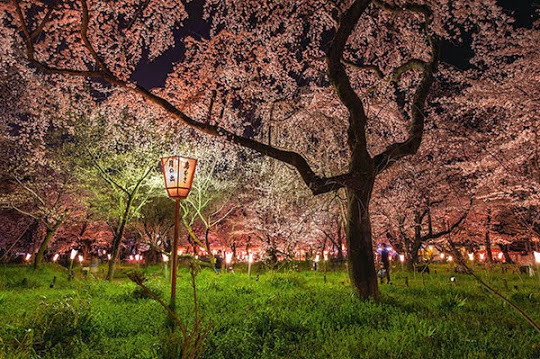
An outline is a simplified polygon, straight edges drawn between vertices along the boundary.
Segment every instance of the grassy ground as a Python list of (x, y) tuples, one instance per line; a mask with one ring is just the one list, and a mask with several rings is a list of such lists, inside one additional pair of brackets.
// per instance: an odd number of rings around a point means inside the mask
[[(448, 279), (454, 275), (446, 266), (432, 266), (432, 273), (422, 278), (411, 273), (395, 272), (393, 285), (382, 285), (382, 299), (378, 302), (362, 302), (352, 296), (345, 272), (330, 272), (325, 285), (322, 273), (289, 271), (262, 273), (258, 281), (242, 273), (217, 275), (206, 269), (197, 278), (200, 306), (210, 331), (202, 358), (525, 358), (540, 358), (540, 335), (510, 308), (481, 288), (470, 276), (458, 275), (455, 284)], [(173, 339), (164, 326), (166, 313), (155, 300), (147, 298), (134, 284), (123, 277), (110, 283), (99, 280), (79, 278), (67, 283), (65, 268), (48, 266), (36, 272), (24, 266), (0, 266), (0, 357), (15, 358), (171, 358)], [(535, 278), (495, 270), (491, 272), (479, 272), (482, 278), (518, 304), (536, 320), (540, 321), (540, 282)], [(183, 268), (179, 275), (178, 316), (187, 320), (193, 320), (189, 273)], [(147, 269), (148, 285), (164, 298), (168, 298), (168, 286), (159, 267)], [(58, 278), (54, 288), (48, 288), (54, 276)], [(509, 289), (505, 288), (503, 279), (507, 280)], [(408, 276), (409, 287), (404, 286)]]

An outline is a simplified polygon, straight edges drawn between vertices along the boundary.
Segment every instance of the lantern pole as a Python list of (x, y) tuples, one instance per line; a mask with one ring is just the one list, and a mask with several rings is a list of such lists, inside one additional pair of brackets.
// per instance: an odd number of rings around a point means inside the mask
[(180, 199), (176, 197), (175, 202), (176, 202), (175, 209), (175, 219), (174, 234), (172, 254), (171, 284), (171, 290), (170, 309), (174, 312), (175, 310), (176, 294), (177, 276), (178, 256), (177, 249), (178, 251), (179, 229), (179, 221)]

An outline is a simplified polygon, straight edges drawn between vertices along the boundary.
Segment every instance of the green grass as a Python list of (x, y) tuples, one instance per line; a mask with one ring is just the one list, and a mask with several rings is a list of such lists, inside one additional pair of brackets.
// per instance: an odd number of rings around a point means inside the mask
[[(211, 328), (202, 358), (536, 358), (540, 357), (540, 335), (513, 310), (481, 288), (470, 275), (453, 275), (448, 267), (432, 265), (432, 274), (426, 275), (424, 283), (419, 275), (403, 272), (394, 273), (394, 284), (381, 286), (382, 297), (379, 302), (362, 302), (352, 296), (347, 276), (343, 271), (327, 273), (328, 281), (324, 284), (322, 273), (286, 271), (261, 273), (259, 281), (242, 273), (217, 275), (206, 269), (197, 278), (200, 307), (206, 322)], [(125, 268), (119, 268), (119, 278), (112, 283), (90, 278), (68, 282), (65, 269), (51, 265), (37, 271), (21, 266), (0, 266), (0, 357), (15, 358), (170, 358), (172, 337), (164, 325), (166, 318), (165, 312), (155, 300), (147, 298), (134, 284), (125, 279)], [(496, 270), (492, 273), (479, 271), (481, 277), (519, 305), (536, 320), (540, 321), (540, 283), (537, 279)], [(191, 322), (194, 318), (188, 270), (182, 268), (180, 272), (177, 304), (179, 317)], [(147, 268), (148, 286), (165, 299), (169, 296), (169, 289), (160, 267)], [(55, 275), (58, 279), (54, 288), (48, 288)], [(452, 275), (457, 277), (457, 283), (449, 282)], [(409, 279), (409, 287), (405, 287), (404, 276)], [(505, 289), (503, 279), (507, 280), (510, 289)]]

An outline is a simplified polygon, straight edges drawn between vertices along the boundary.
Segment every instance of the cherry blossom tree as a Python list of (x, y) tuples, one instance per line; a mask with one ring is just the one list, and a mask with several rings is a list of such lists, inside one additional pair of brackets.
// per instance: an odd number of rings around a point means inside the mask
[[(314, 195), (345, 189), (347, 194), (347, 246), (351, 282), (361, 297), (378, 297), (373, 258), (369, 205), (376, 177), (402, 158), (416, 153), (422, 140), (427, 111), (425, 105), (439, 66), (439, 38), (458, 40), (473, 26), (480, 27), (476, 41), (485, 44), (499, 24), (506, 20), (494, 1), (480, 4), (473, 1), (415, 3), (398, 1), (360, 0), (337, 3), (314, 1), (299, 2), (233, 1), (209, 1), (205, 3), (205, 20), (211, 24), (210, 39), (185, 40), (186, 48), (185, 60), (179, 62), (162, 91), (152, 91), (134, 83), (130, 76), (146, 50), (153, 59), (174, 44), (173, 30), (186, 16), (184, 7), (178, 3), (164, 0), (143, 2), (57, 1), (36, 4), (15, 0), (3, 5), (3, 18), (13, 36), (19, 35), (25, 47), (27, 60), (31, 66), (53, 75), (52, 81), (58, 81), (57, 75), (98, 79), (137, 95), (192, 128), (279, 160), (294, 168)], [(347, 140), (345, 165), (332, 173), (325, 165), (315, 166), (305, 153), (278, 147), (257, 137), (263, 121), (262, 111), (272, 114), (283, 98), (295, 101), (304, 89), (311, 91), (310, 85), (333, 89), (343, 135)], [(392, 127), (380, 126), (377, 113), (382, 113), (397, 125)], [(377, 141), (373, 131), (381, 128), (388, 134), (383, 141)], [(313, 122), (309, 127), (313, 145), (317, 144)], [(215, 112), (212, 105), (217, 96), (223, 108)], [(289, 121), (299, 121), (292, 116)]]

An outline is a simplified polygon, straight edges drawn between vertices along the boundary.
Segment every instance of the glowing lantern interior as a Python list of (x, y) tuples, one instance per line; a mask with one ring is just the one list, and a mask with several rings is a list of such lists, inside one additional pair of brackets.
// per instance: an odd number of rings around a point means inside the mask
[(170, 157), (165, 157), (161, 159), (162, 163), (162, 169), (164, 177), (165, 186), (169, 196), (174, 199), (185, 199), (188, 195), (191, 188), (197, 162), (197, 160), (178, 156), (172, 156)]

